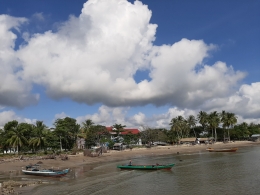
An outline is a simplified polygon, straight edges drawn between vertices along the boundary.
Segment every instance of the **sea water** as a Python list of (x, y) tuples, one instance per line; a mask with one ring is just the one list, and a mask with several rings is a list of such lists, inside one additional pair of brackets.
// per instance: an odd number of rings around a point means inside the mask
[(51, 178), (43, 178), (48, 182), (29, 191), (24, 191), (23, 194), (38, 195), (63, 195), (67, 194), (74, 195), (148, 195), (173, 195), (171, 194), (182, 195), (190, 194), (197, 195), (205, 194), (208, 195), (248, 195), (259, 194), (260, 176), (260, 146), (251, 146), (249, 147), (240, 147), (235, 153), (214, 153), (203, 150), (196, 153), (182, 153), (163, 156), (154, 156), (148, 157), (142, 156), (131, 159), (133, 164), (153, 164), (157, 163), (162, 164), (175, 163), (175, 166), (170, 170), (158, 170), (154, 171), (138, 170), (121, 170), (115, 167), (120, 164), (127, 164), (128, 160), (91, 165), (87, 165), (75, 168), (67, 175), (59, 179)]

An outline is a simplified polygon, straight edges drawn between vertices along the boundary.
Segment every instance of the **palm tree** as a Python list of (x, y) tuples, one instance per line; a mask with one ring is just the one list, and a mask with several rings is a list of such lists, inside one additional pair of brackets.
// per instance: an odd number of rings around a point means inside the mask
[(95, 124), (91, 119), (86, 119), (88, 120), (84, 120), (86, 121), (82, 123), (84, 131), (84, 133), (88, 133), (89, 130), (91, 126)]
[(203, 128), (203, 130), (204, 132), (208, 123), (208, 114), (204, 111), (200, 111), (198, 115), (197, 114), (197, 119), (199, 123), (200, 123)]
[(120, 133), (124, 131), (124, 127), (127, 127), (125, 125), (117, 124), (116, 123), (111, 127), (113, 127), (113, 131), (117, 133), (117, 135), (118, 137)]
[(36, 121), (36, 126), (33, 126), (33, 131), (34, 129), (35, 136), (29, 140), (29, 145), (33, 146), (35, 149), (35, 147), (39, 147), (41, 151), (41, 148), (45, 146), (46, 138), (45, 136), (46, 132), (46, 127), (47, 129), (46, 125), (44, 125), (43, 121)]
[(13, 147), (16, 147), (17, 152), (19, 153), (19, 147), (23, 146), (23, 145), (27, 144), (27, 140), (23, 134), (25, 130), (22, 125), (19, 125), (18, 121), (15, 120), (11, 122), (6, 126), (4, 127), (7, 127), (9, 137), (11, 137), (7, 140), (7, 144), (8, 144)]
[(178, 139), (183, 138), (183, 136), (189, 136), (187, 135), (188, 129), (188, 124), (186, 120), (181, 116), (176, 116), (178, 117), (173, 118), (170, 123), (169, 125), (171, 125), (171, 130), (176, 132), (178, 137)]
[(225, 124), (227, 125), (228, 129), (228, 137), (230, 143), (229, 129), (233, 127), (233, 125), (237, 123), (237, 118), (234, 113), (231, 113), (227, 112), (226, 117)]
[(220, 115), (223, 129), (224, 133), (224, 143), (226, 141), (225, 138), (225, 129), (227, 125), (226, 126), (226, 121), (227, 113), (223, 110)]
[(178, 122), (177, 118), (172, 118), (171, 122), (169, 124), (171, 127), (171, 131), (176, 132), (178, 137), (178, 141), (180, 138), (180, 134), (179, 136), (180, 128), (180, 124)]
[(188, 124), (189, 128), (192, 128), (194, 133), (194, 136), (197, 137), (196, 134), (195, 130), (194, 132), (194, 128), (196, 125), (196, 120), (194, 115), (189, 115), (187, 119), (186, 120)]
[(220, 122), (220, 118), (218, 113), (216, 112), (218, 111), (213, 111), (215, 112), (211, 112), (208, 116), (208, 121), (209, 125), (213, 128), (211, 129), (214, 129), (215, 133), (215, 141), (217, 141), (217, 135), (216, 128), (219, 126)]

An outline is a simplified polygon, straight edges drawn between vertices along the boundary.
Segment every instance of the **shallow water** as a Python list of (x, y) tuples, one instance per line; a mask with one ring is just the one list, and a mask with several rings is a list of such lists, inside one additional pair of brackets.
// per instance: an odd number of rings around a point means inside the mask
[[(115, 165), (128, 163), (127, 161), (109, 162), (105, 164), (87, 165), (72, 170), (67, 176), (60, 178), (40, 178), (47, 183), (34, 188), (28, 192), (25, 191), (21, 194), (50, 195), (62, 195), (66, 194), (75, 195), (122, 195), (145, 194), (156, 195), (158, 194), (163, 195), (176, 194), (180, 195), (193, 194), (205, 194), (209, 195), (222, 194), (234, 195), (241, 194), (259, 194), (259, 188), (260, 176), (258, 172), (260, 169), (259, 159), (260, 160), (260, 146), (254, 146), (250, 147), (240, 147), (236, 153), (213, 153), (202, 151), (198, 153), (190, 154), (175, 154), (164, 156), (140, 157), (131, 160), (135, 164), (145, 164), (158, 163), (162, 164), (171, 163), (177, 163), (171, 170), (145, 171), (137, 170), (118, 170)], [(12, 177), (16, 180), (23, 179), (40, 179), (36, 176), (25, 176), (20, 173), (16, 173), (16, 175)]]

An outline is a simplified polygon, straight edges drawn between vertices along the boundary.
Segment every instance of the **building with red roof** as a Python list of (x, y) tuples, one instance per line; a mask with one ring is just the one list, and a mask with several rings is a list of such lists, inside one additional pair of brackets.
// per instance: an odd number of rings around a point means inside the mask
[[(120, 132), (120, 135), (132, 134), (135, 135), (139, 134), (141, 132), (137, 129), (130, 128), (132, 129), (128, 128), (124, 128), (122, 132)], [(118, 134), (113, 130), (116, 130), (112, 128), (114, 127), (106, 127), (106, 128), (109, 132), (111, 134)]]
[[(120, 141), (118, 142), (122, 142), (123, 140), (122, 136), (127, 135), (136, 135), (140, 134), (140, 131), (138, 129), (130, 128), (123, 128), (123, 129), (120, 133), (119, 131), (119, 136), (118, 136)], [(115, 128), (111, 127), (106, 127), (106, 128), (110, 134), (111, 135), (111, 139), (114, 140), (115, 138), (119, 139), (117, 137), (117, 133)], [(139, 140), (137, 144), (140, 145), (142, 144), (140, 137)]]

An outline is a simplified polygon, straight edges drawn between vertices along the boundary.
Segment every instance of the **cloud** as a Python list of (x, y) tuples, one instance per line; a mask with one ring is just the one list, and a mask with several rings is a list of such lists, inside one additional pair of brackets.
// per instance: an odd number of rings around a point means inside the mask
[(19, 122), (20, 123), (24, 122), (30, 124), (35, 124), (36, 120), (37, 119), (30, 119), (21, 117), (17, 115), (16, 114), (14, 111), (10, 110), (6, 111), (4, 111), (0, 112), (0, 129), (4, 127), (5, 124), (11, 121), (15, 120)]
[(16, 112), (10, 111), (2, 111), (4, 112), (0, 112), (0, 128), (3, 128), (6, 123), (10, 121), (18, 119), (18, 118), (15, 113)]
[(62, 113), (55, 114), (54, 119), (55, 117), (55, 121), (57, 119), (62, 119), (68, 117), (69, 117), (66, 113), (62, 112)]
[(259, 122), (260, 116), (260, 106), (259, 108), (260, 102), (259, 98), (260, 96), (260, 82), (255, 82), (257, 83), (252, 83), (251, 85), (245, 84), (241, 86), (240, 87), (238, 91), (237, 91), (233, 94), (227, 97), (221, 98), (216, 98), (206, 102), (203, 106), (205, 110), (212, 110), (217, 108), (218, 111), (224, 110), (228, 112), (232, 112), (240, 116), (244, 119), (249, 119), (252, 121), (258, 120)]
[(19, 32), (19, 26), (27, 21), (25, 18), (16, 18), (5, 15), (0, 15), (0, 75), (0, 106), (13, 106), (21, 108), (32, 104), (36, 104), (40, 96), (36, 94), (31, 94), (31, 84), (23, 79), (20, 74), (21, 66), (19, 60), (16, 56), (16, 51), (14, 50), (15, 44), (15, 40), (17, 36), (13, 31)]
[[(181, 113), (185, 115), (189, 112), (202, 110), (209, 111), (216, 109), (233, 110), (246, 117), (258, 116), (259, 103), (256, 98), (255, 90), (259, 88), (258, 84), (244, 85), (239, 88), (239, 84), (247, 74), (243, 72), (234, 70), (232, 65), (228, 65), (224, 62), (218, 61), (213, 64), (205, 64), (206, 60), (218, 45), (208, 44), (201, 40), (189, 40), (184, 38), (174, 44), (155, 46), (154, 42), (156, 35), (157, 24), (150, 24), (152, 13), (147, 6), (138, 1), (131, 3), (125, 0), (89, 0), (84, 5), (79, 17), (70, 15), (68, 20), (60, 24), (57, 31), (48, 31), (32, 34), (25, 32), (21, 33), (27, 44), (20, 45), (19, 49), (14, 50), (16, 35), (11, 29), (18, 31), (21, 24), (28, 21), (24, 18), (16, 18), (4, 15), (0, 15), (0, 65), (1, 69), (0, 76), (0, 106), (7, 106), (24, 107), (35, 104), (39, 101), (39, 94), (32, 94), (32, 87), (36, 85), (43, 86), (50, 98), (55, 99), (69, 98), (76, 102), (92, 105), (99, 103), (103, 104), (96, 114), (78, 117), (78, 121), (82, 122), (89, 117), (95, 122), (101, 124), (110, 124), (119, 123), (133, 125), (141, 125), (151, 121), (154, 126), (167, 125), (168, 119), (176, 113)], [(169, 105), (178, 110), (168, 112), (154, 118), (148, 118), (142, 112), (130, 117), (126, 114), (130, 107), (147, 105), (150, 104), (157, 106)], [(149, 72), (149, 78), (144, 78), (141, 82), (136, 82), (134, 77), (137, 72), (142, 70)], [(43, 14), (33, 15), (41, 18)], [(63, 113), (55, 118), (67, 115)], [(246, 110), (248, 105), (252, 110)]]
[(110, 126), (116, 124), (114, 123), (125, 125), (132, 125), (129, 121), (128, 123), (127, 114), (129, 108), (121, 107), (113, 108), (109, 107), (102, 105), (104, 106), (100, 106), (97, 113), (95, 113), (92, 115), (89, 114), (85, 116), (80, 116), (76, 118), (78, 123), (78, 124), (82, 124), (85, 120), (90, 119), (96, 124), (98, 124), (106, 126)]
[(40, 21), (44, 21), (45, 19), (43, 13), (41, 12), (42, 13), (37, 13), (33, 14), (32, 18), (33, 18)]
[[(219, 62), (212, 66), (203, 64), (203, 60), (208, 57), (209, 53), (215, 46), (206, 44), (201, 40), (191, 40), (183, 39), (171, 45), (153, 46), (157, 25), (150, 24), (151, 11), (139, 1), (132, 3), (122, 0), (120, 1), (90, 1), (86, 2), (79, 17), (71, 16), (67, 22), (61, 24), (59, 30), (55, 33), (48, 31), (42, 34), (36, 34), (28, 41), (28, 45), (22, 47), (17, 54), (23, 65), (22, 77), (29, 82), (44, 86), (50, 98), (58, 99), (68, 97), (75, 101), (92, 105), (96, 103), (102, 103), (108, 106), (134, 106), (152, 104), (159, 106), (169, 104), (181, 107), (188, 106), (194, 107), (206, 100), (218, 96), (226, 96), (230, 88), (243, 78), (244, 74), (233, 71), (223, 63)], [(138, 83), (133, 79), (137, 70), (149, 69), (151, 80), (145, 79)], [(219, 86), (218, 77), (223, 77)]]

